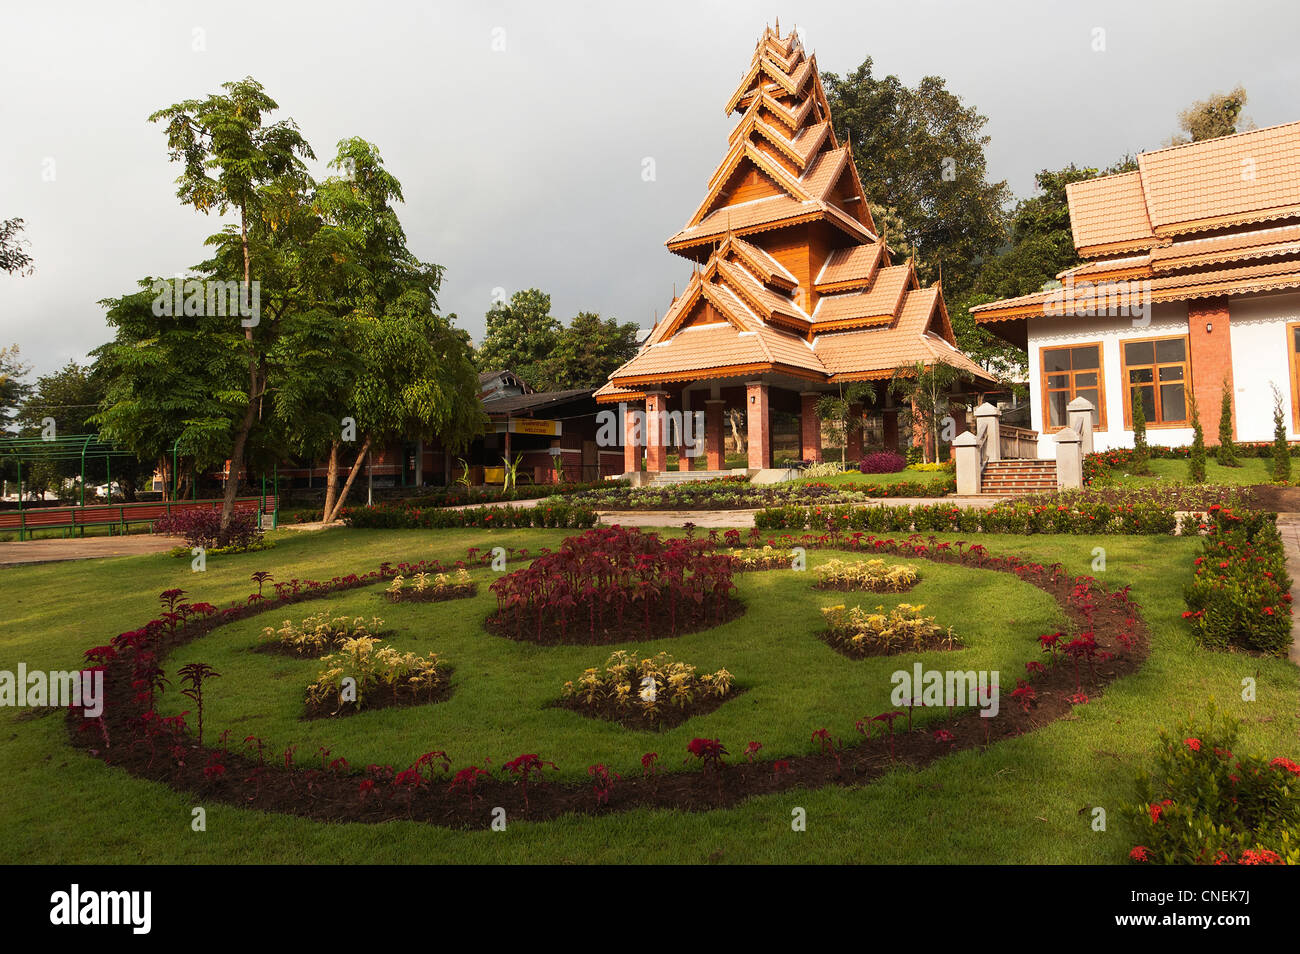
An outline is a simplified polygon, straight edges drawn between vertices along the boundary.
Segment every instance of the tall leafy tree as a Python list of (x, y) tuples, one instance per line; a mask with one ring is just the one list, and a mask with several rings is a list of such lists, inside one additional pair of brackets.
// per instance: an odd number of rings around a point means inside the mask
[(32, 270), (32, 258), (26, 250), (28, 242), (20, 236), (25, 226), (22, 218), (11, 218), (0, 221), (0, 271), (12, 274), (30, 274)]
[[(223, 215), (232, 208), (237, 212), (243, 279), (246, 284), (253, 280), (253, 234), (269, 226), (262, 217), (264, 188), (280, 180), (283, 188), (303, 187), (308, 181), (304, 160), (315, 156), (291, 119), (268, 123), (266, 117), (280, 107), (253, 78), (222, 84), (226, 92), (180, 102), (151, 114), (150, 121), (164, 123), (170, 158), (184, 168), (177, 180), (177, 197), (205, 214), (214, 209)], [(235, 432), (222, 514), (222, 528), (228, 525), (244, 467), (245, 449), (266, 390), (266, 368), (258, 347), (256, 326), (245, 327), (247, 375), (245, 410)]]
[(949, 396), (962, 375), (950, 365), (940, 361), (928, 366), (918, 363), (896, 367), (890, 380), (889, 389), (910, 405), (914, 422), (919, 424), (925, 435), (922, 451), (927, 462), (937, 460), (942, 420), (949, 411)]
[(620, 323), (614, 318), (602, 319), (598, 313), (580, 312), (558, 334), (554, 349), (546, 362), (543, 381), (529, 383), (549, 390), (594, 389), (605, 383), (611, 373), (638, 353), (637, 335), (639, 328), (635, 323)]
[(545, 383), (548, 376), (548, 364), (558, 342), (561, 330), (560, 322), (551, 315), (551, 296), (533, 288), (514, 293), (508, 302), (496, 302), (486, 314), (486, 333), (477, 355), (479, 369), (483, 371), (511, 370), (532, 386), (537, 387), (537, 382)]
[(1197, 101), (1179, 113), (1178, 122), (1183, 134), (1172, 137), (1171, 144), (1198, 142), (1230, 135), (1253, 127), (1253, 123), (1243, 117), (1242, 112), (1247, 101), (1247, 92), (1241, 84), (1226, 93), (1215, 93), (1202, 100)]
[(984, 149), (990, 138), (983, 132), (987, 119), (949, 90), (941, 77), (927, 76), (910, 88), (895, 76), (877, 77), (870, 57), (845, 76), (822, 74), (837, 136), (849, 139), (868, 198), (896, 212), (906, 244), (917, 249), (919, 271), (927, 281), (942, 275), (947, 292), (961, 296), (973, 282), (977, 262), (996, 248), (1003, 239), (1003, 208), (1010, 197), (1005, 182), (989, 182)]

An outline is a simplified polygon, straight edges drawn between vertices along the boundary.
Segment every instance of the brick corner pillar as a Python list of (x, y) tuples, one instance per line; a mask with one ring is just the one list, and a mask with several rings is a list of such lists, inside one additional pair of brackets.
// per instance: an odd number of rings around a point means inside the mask
[(801, 436), (801, 455), (804, 460), (818, 462), (823, 460), (821, 437), (821, 420), (817, 412), (817, 404), (822, 395), (818, 392), (801, 392), (800, 426)]
[(667, 448), (666, 441), (668, 436), (665, 432), (668, 424), (667, 412), (668, 394), (663, 391), (650, 391), (646, 395), (646, 472), (661, 473), (667, 471)]
[(863, 455), (863, 417), (864, 409), (862, 403), (852, 403), (849, 407), (849, 418), (846, 436), (845, 458), (846, 463), (856, 468)]
[(706, 464), (709, 471), (718, 471), (725, 469), (724, 421), (726, 402), (720, 399), (706, 400), (705, 425)]
[(624, 411), (624, 473), (639, 473), (641, 468), (641, 449), (645, 440), (644, 427), (644, 419), (640, 408), (630, 405), (623, 405)]
[(762, 382), (746, 382), (746, 412), (748, 439), (748, 468), (753, 469), (769, 469), (772, 465), (768, 386)]
[[(1217, 445), (1222, 395), (1225, 382), (1230, 389), (1233, 385), (1229, 299), (1224, 296), (1190, 300), (1188, 305), (1189, 345), (1188, 359), (1190, 364), (1191, 390), (1198, 403), (1198, 411), (1207, 444)], [(1232, 432), (1235, 440), (1237, 430), (1234, 421)], [(1236, 414), (1236, 403), (1234, 399), (1234, 418)], [(1187, 412), (1190, 420), (1190, 401)]]

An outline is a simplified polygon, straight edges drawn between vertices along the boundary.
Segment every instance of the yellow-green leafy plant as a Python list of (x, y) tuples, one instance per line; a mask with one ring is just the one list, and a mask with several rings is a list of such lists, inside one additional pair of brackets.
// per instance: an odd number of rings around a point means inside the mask
[(693, 665), (673, 659), (669, 654), (662, 652), (653, 657), (640, 659), (627, 651), (615, 651), (602, 668), (589, 668), (576, 680), (566, 682), (562, 688), (563, 704), (594, 714), (649, 725), (658, 725), (665, 720), (680, 721), (694, 708), (727, 699), (736, 692), (734, 676), (725, 668), (712, 673), (700, 674)]
[(386, 598), (391, 602), (416, 601), (439, 601), (473, 596), (477, 591), (477, 585), (470, 577), (468, 571), (463, 568), (453, 574), (443, 573), (432, 574), (421, 571), (408, 578), (399, 575), (394, 578), (385, 592)]
[(850, 608), (840, 605), (823, 608), (822, 612), (827, 626), (827, 641), (835, 648), (848, 655), (857, 657), (934, 649), (951, 649), (958, 645), (951, 628), (944, 629), (934, 618), (920, 615), (925, 606), (901, 603), (887, 612), (880, 605), (872, 612), (857, 606)]
[(842, 560), (834, 559), (816, 568), (817, 579), (813, 586), (820, 589), (853, 590), (865, 590), (875, 592), (902, 592), (914, 586), (919, 578), (915, 565), (891, 564), (879, 559), (861, 560)]
[(759, 549), (732, 549), (729, 554), (733, 561), (734, 569), (742, 571), (753, 571), (775, 569), (792, 569), (795, 555), (791, 550), (783, 548), (775, 548), (769, 544)]
[(280, 628), (265, 627), (259, 640), (262, 647), (302, 657), (318, 657), (339, 647), (346, 641), (361, 637), (376, 637), (383, 624), (383, 619), (372, 618), (368, 621), (360, 617), (331, 616), (328, 612), (321, 612), (295, 623), (286, 619)]
[(372, 637), (362, 637), (345, 641), (336, 652), (320, 660), (325, 667), (307, 690), (307, 703), (310, 714), (344, 714), (359, 711), (365, 706), (389, 705), (433, 700), (447, 687), (449, 672), (434, 652), (425, 657), (398, 650)]

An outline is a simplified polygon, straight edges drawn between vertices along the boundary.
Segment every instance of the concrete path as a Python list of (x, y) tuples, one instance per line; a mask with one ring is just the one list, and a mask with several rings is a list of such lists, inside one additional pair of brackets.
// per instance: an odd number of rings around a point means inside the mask
[(1292, 621), (1292, 644), (1288, 655), (1293, 663), (1300, 665), (1300, 513), (1278, 513), (1277, 526), (1282, 539), (1286, 556), (1287, 569), (1292, 581), (1291, 589), (1293, 614)]
[(59, 538), (0, 543), (0, 566), (103, 558), (158, 553), (184, 545), (184, 538), (146, 534), (133, 534), (76, 538)]

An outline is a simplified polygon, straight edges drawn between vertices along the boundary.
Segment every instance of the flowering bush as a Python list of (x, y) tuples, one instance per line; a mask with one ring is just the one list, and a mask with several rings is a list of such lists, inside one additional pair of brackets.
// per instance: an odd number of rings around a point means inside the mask
[(1271, 515), (1252, 514), (1246, 517), (1218, 507), (1212, 509), (1210, 531), (1202, 543), (1202, 554), (1196, 559), (1193, 580), (1185, 589), (1186, 613), (1199, 643), (1218, 650), (1235, 647), (1271, 655), (1285, 655), (1291, 643), (1291, 595), (1282, 542)]
[(408, 578), (401, 575), (395, 576), (385, 592), (385, 597), (391, 602), (422, 601), (431, 602), (470, 597), (477, 593), (477, 585), (470, 578), (466, 569), (460, 568), (455, 574), (418, 572)]
[(724, 668), (709, 674), (699, 674), (695, 666), (675, 660), (664, 651), (653, 657), (639, 660), (630, 653), (616, 650), (608, 659), (603, 670), (596, 668), (587, 669), (577, 681), (565, 682), (561, 695), (567, 704), (596, 715), (622, 721), (642, 722), (651, 725), (682, 721), (676, 716), (695, 711), (701, 703), (717, 703), (735, 694), (734, 676)]
[(860, 472), (866, 474), (895, 473), (903, 470), (907, 465), (906, 458), (899, 454), (887, 451), (878, 451), (867, 455), (860, 460), (859, 465)]
[(153, 524), (153, 533), (182, 536), (189, 547), (201, 547), (207, 549), (218, 549), (245, 550), (255, 547), (261, 539), (262, 533), (258, 525), (258, 514), (251, 510), (235, 510), (224, 532), (221, 528), (221, 511), (217, 509), (184, 509), (159, 517)]
[(901, 592), (914, 586), (919, 578), (915, 566), (898, 564), (891, 565), (879, 559), (845, 561), (834, 559), (817, 568), (817, 580), (814, 586), (820, 589), (851, 590), (865, 590), (875, 592)]
[(951, 649), (958, 645), (951, 629), (945, 629), (936, 623), (934, 617), (920, 616), (924, 606), (901, 603), (887, 613), (878, 605), (875, 612), (868, 612), (859, 607), (848, 609), (842, 604), (822, 609), (828, 628), (827, 638), (833, 647), (850, 656), (861, 657), (940, 648)]
[(528, 566), (494, 581), (490, 588), (498, 599), (497, 612), (486, 623), (502, 635), (541, 642), (612, 642), (660, 633), (673, 636), (684, 630), (717, 624), (735, 610), (732, 561), (727, 555), (710, 553), (709, 540), (660, 539), (656, 534), (616, 527), (596, 529), (564, 540), (559, 550), (541, 555)]
[(1300, 829), (1300, 766), (1288, 759), (1233, 754), (1238, 742), (1238, 723), (1211, 712), (1205, 723), (1182, 723), (1172, 735), (1162, 729), (1155, 777), (1145, 774), (1139, 778), (1140, 803), (1124, 812), (1135, 832), (1136, 844), (1129, 856), (1133, 861), (1163, 864), (1300, 864), (1300, 847), (1293, 834)]
[(345, 508), (340, 517), (351, 528), (380, 529), (520, 528), (525, 527), (552, 528), (581, 528), (594, 526), (597, 517), (593, 510), (563, 502), (552, 503), (548, 501), (532, 507), (488, 506), (465, 509), (422, 508), (397, 504), (383, 504), (371, 507)]
[(792, 569), (794, 553), (787, 549), (776, 549), (768, 544), (760, 549), (732, 549), (729, 555), (733, 562), (733, 569), (740, 572), (776, 569)]
[[(364, 703), (373, 706), (434, 701), (446, 687), (449, 677), (445, 667), (441, 667), (437, 654), (431, 653), (426, 657), (380, 645), (380, 641), (371, 637), (360, 637), (344, 641), (337, 652), (321, 659), (326, 668), (307, 689), (308, 710), (314, 714), (348, 714), (360, 711)], [(344, 679), (354, 679), (355, 699), (351, 699), (344, 691)]]
[(365, 637), (375, 638), (384, 621), (374, 617), (368, 623), (360, 617), (333, 617), (326, 611), (306, 618), (296, 624), (287, 619), (278, 630), (271, 627), (264, 628), (260, 640), (262, 646), (302, 657), (319, 657), (324, 653), (338, 648), (347, 641)]

